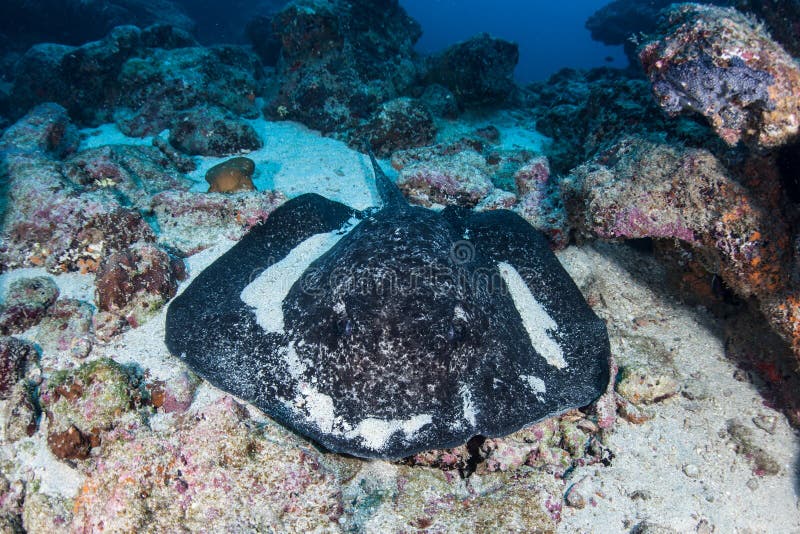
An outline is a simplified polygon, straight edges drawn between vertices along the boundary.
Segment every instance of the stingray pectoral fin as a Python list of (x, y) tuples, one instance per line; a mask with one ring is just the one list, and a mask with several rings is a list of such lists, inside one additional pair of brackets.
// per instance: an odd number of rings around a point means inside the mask
[(283, 337), (263, 331), (251, 310), (241, 299), (242, 290), (267, 268), (283, 259), (298, 245), (313, 235), (333, 231), (344, 226), (350, 218), (361, 216), (360, 212), (315, 194), (307, 194), (288, 201), (273, 212), (265, 222), (254, 227), (235, 245), (196, 277), (186, 289), (169, 304), (166, 319), (165, 342), (171, 353), (182, 358), (196, 371), (214, 385), (250, 400), (258, 393), (255, 384), (268, 382), (258, 375), (260, 367), (257, 362), (268, 360), (280, 346)]
[(517, 214), (506, 210), (498, 210), (469, 215), (466, 225), (468, 238), (479, 252), (494, 262), (503, 281), (503, 290), (509, 291), (533, 351), (524, 351), (519, 363), (520, 380), (525, 383), (548, 414), (590, 403), (605, 390), (609, 377), (608, 361), (610, 350), (605, 323), (591, 310), (576, 285), (551, 250), (545, 237)]

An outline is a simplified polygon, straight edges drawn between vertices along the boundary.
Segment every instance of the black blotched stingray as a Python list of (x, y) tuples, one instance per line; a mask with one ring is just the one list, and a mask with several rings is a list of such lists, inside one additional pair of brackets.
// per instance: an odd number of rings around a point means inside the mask
[(199, 275), (168, 307), (165, 344), (210, 383), (255, 405), (275, 419), (330, 450), (370, 458), (400, 458), (423, 450), (456, 446), (477, 435), (498, 438), (551, 415), (590, 403), (602, 393), (609, 380), (609, 343), (604, 323), (593, 313), (541, 234), (522, 218), (506, 209), (480, 213), (447, 206), (442, 213), (410, 205), (371, 157), (383, 208), (362, 212), (312, 193), (286, 202)]

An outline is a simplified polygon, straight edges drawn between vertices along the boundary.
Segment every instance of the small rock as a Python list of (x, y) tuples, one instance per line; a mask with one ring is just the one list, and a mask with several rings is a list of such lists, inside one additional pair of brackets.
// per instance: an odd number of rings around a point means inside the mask
[(685, 464), (682, 469), (685, 475), (690, 478), (697, 478), (700, 474), (700, 470), (698, 466), (694, 464)]
[(747, 481), (746, 485), (751, 491), (755, 491), (758, 489), (759, 485), (757, 478), (752, 478)]
[(10, 442), (14, 442), (31, 436), (36, 432), (37, 426), (37, 410), (32, 398), (30, 389), (24, 381), (19, 381), (11, 390), (2, 412), (4, 424), (3, 429), (3, 440)]
[(571, 486), (567, 491), (565, 498), (566, 504), (571, 507), (580, 509), (584, 508), (591, 498), (591, 490), (590, 486), (591, 480), (589, 476), (585, 476)]
[(34, 277), (32, 278), (22, 278), (11, 283), (7, 292), (5, 301), (0, 310), (0, 333), (4, 335), (15, 333), (20, 333), (35, 325), (40, 321), (48, 307), (56, 301), (59, 293), (58, 287), (50, 277)]
[(177, 116), (171, 125), (169, 141), (172, 146), (190, 155), (218, 156), (225, 156), (242, 152), (255, 150), (261, 148), (262, 142), (257, 133), (250, 124), (219, 108), (211, 106), (199, 106)]
[(652, 497), (652, 493), (646, 490), (635, 490), (627, 496), (632, 500), (650, 500)]
[(775, 460), (764, 450), (756, 445), (752, 430), (748, 428), (743, 424), (735, 420), (729, 420), (727, 423), (727, 433), (731, 438), (736, 447), (736, 452), (751, 460), (753, 464), (753, 471), (756, 476), (777, 475), (780, 471), (780, 464)]
[(22, 515), (23, 525), (27, 532), (62, 532), (66, 526), (71, 524), (73, 515), (73, 501), (64, 497), (36, 492), (26, 493)]
[(487, 173), (485, 158), (473, 150), (466, 149), (454, 153), (438, 155), (433, 155), (403, 167), (399, 174), (397, 184), (404, 193), (413, 202), (426, 206), (433, 204), (454, 205), (473, 207), (490, 194), (495, 188)]
[(623, 369), (621, 378), (617, 386), (617, 391), (628, 400), (637, 404), (650, 404), (659, 402), (675, 395), (679, 389), (677, 381), (669, 374), (642, 366)]
[(656, 524), (646, 520), (637, 524), (631, 529), (630, 534), (678, 534), (678, 531), (671, 528)]
[(222, 193), (231, 193), (241, 191), (252, 191), (256, 189), (251, 179), (255, 170), (255, 163), (252, 159), (244, 157), (235, 157), (211, 167), (206, 173), (205, 179), (209, 184), (209, 193), (217, 192)]
[(378, 157), (387, 157), (397, 150), (413, 148), (429, 145), (435, 140), (436, 128), (431, 115), (427, 108), (418, 100), (407, 98), (397, 98), (382, 104), (365, 125), (353, 132), (350, 141), (350, 145), (361, 146), (363, 139), (367, 140)]
[(49, 352), (81, 359), (86, 357), (91, 349), (92, 345), (91, 334), (93, 309), (89, 303), (73, 299), (59, 299), (54, 305), (50, 307), (39, 325), (36, 335), (36, 340), (44, 352)]

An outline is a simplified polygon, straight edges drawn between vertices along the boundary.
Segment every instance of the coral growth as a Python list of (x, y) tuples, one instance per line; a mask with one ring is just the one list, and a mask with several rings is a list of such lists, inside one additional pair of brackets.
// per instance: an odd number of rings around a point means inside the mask
[(23, 278), (11, 283), (6, 294), (3, 302), (0, 306), (0, 334), (4, 335), (21, 333), (40, 322), (48, 309), (57, 300), (59, 293), (58, 288), (50, 277), (35, 277), (33, 278)]
[(170, 130), (169, 142), (177, 149), (189, 155), (225, 156), (237, 153), (255, 150), (262, 147), (262, 142), (253, 128), (250, 124), (228, 113), (217, 107), (209, 106), (198, 106), (177, 114)]
[(255, 171), (255, 164), (253, 160), (245, 157), (235, 157), (218, 164), (212, 167), (206, 172), (205, 179), (209, 186), (208, 193), (232, 193), (242, 191), (254, 191), (255, 187), (252, 181), (252, 177)]

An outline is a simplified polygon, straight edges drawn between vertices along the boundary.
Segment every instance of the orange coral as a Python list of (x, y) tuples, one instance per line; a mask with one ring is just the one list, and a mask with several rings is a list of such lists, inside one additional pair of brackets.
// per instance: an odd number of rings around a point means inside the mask
[(254, 191), (255, 187), (252, 181), (252, 176), (255, 170), (255, 164), (253, 160), (245, 157), (234, 157), (210, 168), (207, 172), (205, 178), (210, 185), (208, 192), (212, 192), (229, 193), (241, 191)]

